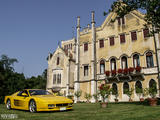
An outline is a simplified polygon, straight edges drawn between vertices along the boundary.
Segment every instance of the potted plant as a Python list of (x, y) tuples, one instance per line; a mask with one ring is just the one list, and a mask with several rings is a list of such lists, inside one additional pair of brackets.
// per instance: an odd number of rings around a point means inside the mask
[(128, 68), (125, 68), (123, 71), (124, 74), (128, 74), (129, 71)]
[(123, 72), (123, 70), (122, 69), (118, 69), (118, 74), (122, 74)]
[(101, 84), (99, 87), (99, 94), (100, 94), (102, 98), (101, 107), (103, 108), (107, 107), (107, 102), (105, 102), (106, 98), (108, 98), (111, 92), (111, 89), (109, 85), (105, 84)]
[(136, 87), (136, 93), (138, 96), (140, 101), (143, 102), (144, 100), (145, 99), (141, 96), (143, 96), (143, 92), (142, 88)]
[(158, 101), (156, 97), (157, 91), (156, 84), (153, 85), (153, 86), (149, 88), (145, 88), (144, 91), (143, 91), (145, 96), (151, 95), (150, 96), (152, 97), (148, 98), (147, 99), (149, 102), (150, 106), (156, 106), (157, 105), (157, 101)]
[(80, 96), (82, 95), (82, 91), (80, 90), (81, 91), (77, 91), (73, 94), (76, 96), (77, 100), (78, 101), (74, 101), (78, 103), (79, 101)]
[(99, 96), (99, 94), (97, 93), (95, 94), (93, 94), (93, 96), (96, 102), (98, 102)]
[(110, 76), (110, 71), (107, 71), (105, 72), (106, 76)]
[(120, 101), (118, 99), (119, 94), (117, 92), (115, 95), (115, 102), (116, 102)]
[(114, 76), (116, 75), (116, 70), (112, 70), (111, 72), (113, 77)]
[(131, 96), (132, 96), (134, 89), (132, 87), (131, 90), (129, 90), (127, 89), (125, 93), (126, 93), (129, 98), (129, 102), (132, 102)]
[(112, 89), (112, 94), (115, 95), (115, 100), (114, 98), (115, 102), (117, 102), (119, 101), (118, 98), (119, 95), (117, 90)]
[(138, 66), (135, 68), (136, 72), (140, 73), (141, 72), (141, 68), (142, 67)]
[(87, 103), (89, 103), (91, 98), (92, 98), (91, 94), (87, 93), (86, 92), (84, 97), (87, 99)]
[(148, 99), (150, 104), (150, 106), (156, 106), (157, 104), (157, 100), (156, 96), (157, 92), (156, 84), (153, 84), (153, 86), (149, 88), (149, 95), (152, 97)]
[(133, 73), (134, 72), (134, 68), (132, 67), (131, 67), (127, 70), (129, 70), (129, 73)]

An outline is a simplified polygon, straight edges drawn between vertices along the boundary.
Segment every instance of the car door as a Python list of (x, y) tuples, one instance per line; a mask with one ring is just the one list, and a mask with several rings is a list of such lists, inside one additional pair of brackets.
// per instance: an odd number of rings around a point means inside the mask
[(28, 95), (28, 92), (25, 90), (21, 91), (16, 95), (18, 96), (15, 96), (13, 100), (15, 108), (20, 109), (27, 109), (28, 105), (29, 96), (23, 96), (22, 94), (25, 93)]

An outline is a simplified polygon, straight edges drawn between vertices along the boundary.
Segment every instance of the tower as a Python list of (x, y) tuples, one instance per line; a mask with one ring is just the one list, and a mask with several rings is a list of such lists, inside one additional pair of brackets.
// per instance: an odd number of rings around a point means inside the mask
[[(80, 39), (80, 18), (78, 15), (77, 20), (77, 33), (76, 48), (76, 57), (75, 72), (75, 77), (74, 81), (75, 79), (74, 84), (74, 92), (76, 92), (80, 90), (79, 79), (79, 63), (80, 51), (80, 47), (79, 49), (80, 45), (79, 43)], [(75, 103), (79, 100), (78, 99), (75, 95), (74, 97), (74, 101)]]
[[(96, 37), (95, 24), (94, 15), (94, 11), (92, 11), (92, 23), (91, 21), (92, 29), (91, 27), (92, 31), (92, 50), (91, 65), (91, 95), (93, 96), (95, 94), (96, 94), (97, 89), (96, 74)], [(93, 98), (92, 96), (91, 102), (95, 102), (95, 101), (94, 97)]]

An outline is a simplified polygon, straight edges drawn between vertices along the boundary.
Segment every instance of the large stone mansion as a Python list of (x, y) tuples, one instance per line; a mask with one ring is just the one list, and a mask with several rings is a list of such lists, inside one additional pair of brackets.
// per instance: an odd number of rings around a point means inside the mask
[[(135, 89), (136, 87), (141, 88), (139, 89), (152, 87), (153, 83), (157, 83), (157, 88), (159, 88), (159, 84), (158, 77), (159, 79), (160, 61), (160, 45), (159, 41), (160, 37), (160, 34), (155, 34), (155, 36), (149, 36), (150, 25), (149, 29), (144, 27), (145, 22), (144, 19), (144, 15), (138, 11), (135, 10), (126, 15), (122, 18), (118, 17), (116, 13), (112, 12), (108, 15), (102, 25), (98, 27), (95, 27), (95, 15), (92, 11), (91, 18), (91, 25), (89, 25), (85, 28), (81, 30), (80, 21), (80, 17), (77, 18), (77, 33), (76, 37), (69, 40), (63, 41), (61, 43), (57, 48), (54, 53), (50, 53), (48, 57), (48, 73), (47, 84), (46, 89), (55, 92), (61, 92), (64, 96), (70, 95), (74, 95), (74, 92), (81, 90), (82, 92), (81, 101), (86, 101), (84, 97), (84, 93), (89, 93), (92, 95), (96, 93), (101, 83), (106, 83), (119, 93), (119, 101), (128, 101), (128, 97), (126, 94), (124, 89), (134, 89), (134, 93), (131, 98), (135, 101), (139, 100), (138, 96)], [(114, 101), (115, 96), (113, 93), (109, 98), (110, 101)], [(95, 101), (92, 96), (91, 102)], [(73, 98), (77, 101), (76, 97)]]

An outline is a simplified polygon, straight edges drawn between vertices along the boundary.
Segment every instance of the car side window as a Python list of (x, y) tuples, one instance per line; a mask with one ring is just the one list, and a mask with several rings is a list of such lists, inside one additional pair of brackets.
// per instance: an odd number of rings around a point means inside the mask
[(16, 95), (18, 96), (22, 96), (22, 93), (26, 93), (28, 96), (28, 92), (25, 90), (21, 91)]

